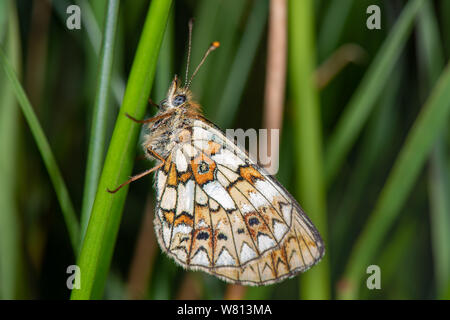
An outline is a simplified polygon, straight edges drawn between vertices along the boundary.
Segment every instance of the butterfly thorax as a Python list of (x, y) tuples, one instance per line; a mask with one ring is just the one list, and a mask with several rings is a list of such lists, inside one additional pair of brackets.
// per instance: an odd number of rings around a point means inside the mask
[[(145, 152), (149, 147), (162, 157), (167, 158), (169, 154), (176, 150), (176, 146), (191, 140), (191, 128), (194, 120), (201, 117), (200, 109), (199, 105), (192, 100), (191, 92), (185, 88), (179, 87), (176, 76), (168, 90), (167, 97), (160, 103), (158, 112), (156, 115), (157, 121), (147, 124), (147, 133), (145, 136), (143, 146)], [(150, 158), (153, 157), (147, 153)]]

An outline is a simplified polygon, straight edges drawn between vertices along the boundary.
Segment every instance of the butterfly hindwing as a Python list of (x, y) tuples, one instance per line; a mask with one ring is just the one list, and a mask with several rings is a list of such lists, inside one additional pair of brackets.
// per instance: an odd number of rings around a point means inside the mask
[(166, 160), (164, 167), (157, 172), (156, 180), (157, 196), (157, 210), (155, 218), (155, 227), (161, 248), (183, 267), (206, 271), (230, 282), (251, 285), (270, 284), (304, 271), (319, 261), (324, 251), (323, 243), (317, 231), (293, 197), (272, 177), (268, 175), (216, 127), (202, 120), (194, 120), (190, 139), (177, 145)]

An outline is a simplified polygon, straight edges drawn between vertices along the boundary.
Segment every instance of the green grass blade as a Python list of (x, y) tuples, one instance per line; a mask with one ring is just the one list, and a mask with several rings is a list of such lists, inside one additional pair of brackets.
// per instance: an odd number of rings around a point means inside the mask
[[(448, 56), (450, 52), (450, 21), (449, 17), (450, 7), (450, 2), (448, 1), (441, 1), (437, 3), (437, 10), (435, 11), (439, 12), (439, 20), (441, 24), (442, 36), (443, 39), (446, 39), (443, 43), (444, 48), (446, 56)], [(449, 284), (449, 290), (450, 288), (450, 282)], [(450, 294), (450, 289), (449, 292)]]
[(95, 52), (99, 54), (101, 49), (102, 40), (102, 36), (101, 31), (92, 7), (90, 3), (86, 0), (76, 0), (75, 2), (81, 9), (84, 15), (83, 20), (83, 24), (90, 43), (91, 43)]
[(357, 90), (346, 107), (334, 131), (330, 137), (326, 147), (324, 160), (325, 162), (325, 180), (327, 185), (330, 185), (346, 156), (351, 148), (385, 86), (405, 43), (412, 28), (415, 17), (424, 2), (423, 0), (413, 0), (408, 2), (403, 10), (401, 15), (371, 65)]
[[(0, 159), (0, 279), (0, 299), (15, 299), (20, 297), (18, 283), (24, 277), (22, 265), (22, 246), (20, 232), (20, 213), (17, 206), (17, 184), (19, 140), (19, 112), (13, 89), (3, 72), (0, 76), (0, 149), (3, 155)], [(6, 54), (16, 72), (20, 69), (20, 44), (17, 15), (12, 1), (2, 1), (0, 5), (0, 25), (4, 33), (0, 33), (0, 44), (5, 47)]]
[(330, 207), (334, 208), (335, 212), (330, 222), (333, 228), (330, 232), (330, 244), (334, 254), (334, 257), (340, 261), (345, 261), (344, 255), (344, 251), (351, 242), (355, 234), (355, 230), (349, 232), (355, 224), (355, 221), (363, 221), (367, 217), (361, 217), (362, 213), (360, 209), (362, 205), (367, 203), (367, 192), (373, 184), (373, 180), (378, 173), (379, 168), (384, 165), (388, 165), (387, 158), (381, 155), (386, 155), (386, 147), (390, 142), (395, 133), (396, 119), (395, 112), (398, 102), (398, 94), (402, 81), (403, 66), (398, 66), (390, 80), (390, 84), (377, 104), (378, 105), (366, 128), (359, 148), (357, 157), (344, 191), (334, 203), (330, 203)]
[(218, 106), (216, 115), (213, 120), (217, 122), (220, 118), (221, 125), (226, 128), (230, 127), (233, 121), (243, 94), (249, 74), (251, 70), (252, 62), (254, 59), (266, 25), (269, 5), (267, 1), (257, 1), (254, 4), (244, 32), (234, 59), (223, 93)]
[(191, 70), (195, 68), (209, 45), (213, 41), (220, 41), (221, 47), (208, 57), (208, 61), (203, 65), (192, 84), (192, 91), (195, 95), (196, 99), (200, 102), (206, 116), (211, 119), (217, 119), (217, 124), (223, 127), (220, 119), (216, 118), (217, 111), (218, 97), (221, 97), (223, 92), (223, 85), (229, 74), (229, 64), (234, 58), (238, 36), (239, 25), (249, 1), (236, 0), (218, 1), (203, 0), (198, 7), (198, 13), (194, 29), (191, 65)]
[(347, 289), (339, 293), (339, 298), (356, 298), (361, 280), (368, 265), (377, 252), (387, 232), (399, 214), (402, 207), (436, 140), (448, 122), (450, 111), (450, 64), (441, 76), (438, 82), (414, 123), (384, 186), (374, 209), (355, 246), (346, 269), (343, 279)]
[(404, 297), (400, 295), (400, 297), (396, 296), (395, 283), (399, 278), (399, 266), (405, 265), (407, 256), (416, 249), (413, 245), (415, 241), (419, 241), (417, 234), (421, 231), (416, 216), (411, 219), (404, 217), (402, 220), (403, 223), (398, 224), (394, 233), (389, 238), (390, 245), (381, 253), (377, 259), (377, 264), (380, 267), (382, 275), (382, 290), (371, 290), (367, 289), (362, 291), (360, 297), (362, 299), (377, 299), (382, 295), (383, 299), (404, 299)]
[(123, 188), (115, 194), (108, 193), (107, 188), (112, 189), (127, 179), (131, 172), (139, 133), (140, 126), (124, 116), (127, 113), (139, 119), (144, 116), (148, 98), (152, 85), (161, 44), (172, 1), (162, 0), (153, 0), (150, 5), (128, 81), (122, 106), (119, 113), (106, 157), (88, 227), (78, 262), (83, 278), (81, 289), (72, 291), (71, 299), (95, 299), (101, 298), (109, 268), (120, 222), (128, 187)]
[(450, 202), (449, 198), (450, 190), (449, 181), (450, 175), (447, 169), (448, 157), (448, 150), (442, 138), (440, 138), (433, 151), (430, 159), (429, 188), (431, 219), (431, 233), (434, 264), (437, 298), (446, 299), (445, 294), (447, 288), (450, 284)]
[(107, 12), (104, 27), (104, 34), (102, 46), (99, 59), (99, 69), (96, 95), (94, 104), (90, 139), (89, 144), (86, 173), (81, 216), (81, 241), (83, 241), (96, 193), (103, 162), (105, 146), (107, 123), (108, 101), (114, 54), (114, 47), (119, 5), (119, 0), (109, 0), (107, 7)]
[(64, 218), (69, 235), (70, 241), (76, 255), (77, 254), (79, 241), (79, 225), (74, 208), (64, 181), (47, 139), (42, 129), (31, 105), (17, 77), (2, 48), (0, 48), (0, 63), (3, 68), (11, 84), (17, 99), (21, 107), (27, 122), (30, 128), (46, 167), (55, 190)]
[[(313, 80), (313, 73), (315, 69), (314, 18), (313, 4), (311, 0), (300, 1), (290, 0), (289, 5), (289, 38), (290, 87), (295, 113), (295, 131), (296, 141), (294, 147), (297, 160), (297, 187), (300, 203), (317, 227), (326, 242), (327, 236), (326, 206), (325, 193), (322, 172), (322, 142), (320, 122), (320, 110), (318, 93)], [(330, 299), (329, 267), (327, 255), (319, 264), (304, 274), (300, 275), (301, 285), (301, 297), (307, 299)]]
[(326, 59), (336, 49), (347, 18), (354, 3), (354, 0), (341, 0), (339, 1), (332, 1), (330, 2), (324, 17), (322, 20), (323, 22), (320, 29), (317, 42), (317, 49), (320, 61)]
[[(101, 31), (90, 3), (85, 0), (81, 1), (79, 0), (75, 2), (80, 6), (82, 13), (82, 29), (85, 33), (86, 37), (78, 36), (78, 32), (76, 35), (77, 40), (81, 40), (87, 38), (87, 40), (91, 45), (94, 52), (97, 56), (100, 54), (100, 49), (102, 37)], [(124, 81), (117, 72), (113, 69), (112, 80), (112, 90), (115, 100), (119, 106), (122, 102), (124, 91)], [(66, 11), (67, 7), (71, 5), (71, 2), (67, 0), (58, 0), (51, 3), (62, 23), (66, 24), (67, 15)]]
[[(450, 176), (446, 166), (447, 162), (447, 155), (445, 141), (442, 135), (438, 140), (430, 157), (429, 178), (430, 219), (431, 225), (431, 234), (434, 264), (436, 289), (438, 297), (443, 298), (447, 286), (450, 282), (450, 203), (449, 197), (450, 191), (449, 180)], [(427, 2), (420, 14), (418, 28), (418, 48), (419, 52), (418, 57), (423, 69), (422, 76), (425, 80), (426, 78), (424, 91), (428, 92), (435, 83), (444, 65), (444, 55), (442, 47), (436, 18), (433, 11), (432, 3)]]

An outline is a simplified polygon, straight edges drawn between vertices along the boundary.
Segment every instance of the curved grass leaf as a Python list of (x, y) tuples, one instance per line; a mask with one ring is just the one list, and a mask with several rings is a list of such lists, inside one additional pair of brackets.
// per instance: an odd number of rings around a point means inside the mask
[(339, 298), (356, 298), (359, 288), (360, 281), (365, 274), (366, 269), (377, 252), (387, 232), (399, 214), (406, 199), (436, 140), (446, 126), (450, 115), (450, 65), (448, 65), (414, 123), (387, 180), (382, 190), (376, 205), (354, 248), (343, 278), (346, 290), (339, 292)]
[(218, 121), (220, 120), (221, 124), (224, 128), (228, 128), (232, 124), (242, 97), (251, 68), (252, 64), (257, 52), (258, 44), (259, 44), (267, 21), (268, 5), (267, 1), (257, 1), (254, 4), (244, 32), (237, 51), (224, 88), (222, 97), (220, 100), (216, 116), (213, 120)]
[[(450, 281), (450, 198), (449, 173), (447, 169), (447, 150), (443, 134), (437, 141), (430, 157), (429, 180), (429, 190), (431, 234), (434, 264), (436, 289), (438, 297), (444, 298), (446, 288)], [(423, 69), (422, 74), (422, 78), (426, 79), (423, 91), (428, 92), (435, 83), (444, 65), (444, 54), (436, 18), (433, 11), (433, 4), (427, 1), (419, 16), (418, 33), (418, 57), (420, 65)]]
[(360, 85), (352, 97), (349, 103), (346, 107), (334, 131), (330, 137), (326, 147), (324, 160), (325, 178), (326, 184), (330, 185), (351, 147), (356, 140), (362, 128), (387, 82), (388, 78), (392, 71), (412, 28), (415, 17), (424, 2), (423, 0), (412, 0), (407, 3), (396, 23), (368, 70)]
[(106, 157), (88, 227), (78, 261), (83, 277), (83, 283), (81, 288), (72, 292), (71, 299), (96, 299), (101, 298), (109, 268), (120, 222), (128, 187), (123, 188), (115, 194), (108, 193), (107, 189), (113, 189), (128, 178), (132, 170), (134, 155), (139, 134), (140, 126), (124, 116), (127, 113), (139, 119), (144, 116), (148, 98), (153, 82), (159, 52), (171, 5), (171, 1), (163, 0), (153, 0), (150, 5), (128, 81), (122, 106), (119, 113)]
[(104, 36), (99, 59), (100, 60), (96, 96), (93, 111), (91, 133), (89, 144), (83, 200), (81, 215), (81, 242), (85, 234), (96, 192), (103, 162), (105, 146), (107, 123), (108, 99), (110, 89), (114, 52), (115, 34), (117, 23), (119, 4), (119, 0), (110, 0), (108, 3), (104, 31)]
[(31, 105), (13, 69), (1, 48), (0, 49), (0, 63), (4, 70), (11, 84), (17, 99), (21, 107), (32, 133), (42, 157), (54, 187), (64, 218), (69, 234), (70, 241), (76, 255), (77, 254), (79, 241), (79, 224), (76, 216), (75, 211), (64, 181), (47, 139), (42, 129)]

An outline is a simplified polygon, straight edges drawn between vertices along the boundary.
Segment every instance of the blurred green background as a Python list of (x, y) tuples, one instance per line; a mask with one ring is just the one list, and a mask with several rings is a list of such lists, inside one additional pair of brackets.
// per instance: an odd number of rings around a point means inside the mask
[[(0, 299), (69, 299), (72, 292), (66, 287), (68, 265), (78, 264), (81, 269), (81, 288), (72, 294), (72, 299), (224, 299), (450, 299), (450, 178), (449, 171), (450, 69), (446, 68), (450, 50), (450, 1), (408, 0), (377, 1), (373, 0), (136, 0), (132, 1), (0, 0), (0, 283)], [(136, 182), (119, 195), (107, 195), (105, 186), (114, 187), (132, 173), (142, 172), (153, 164), (145, 160), (138, 142), (140, 127), (125, 120), (124, 112), (148, 118), (156, 112), (147, 102), (147, 96), (159, 103), (175, 73), (184, 78), (188, 37), (187, 28), (189, 18), (194, 17), (191, 70), (193, 70), (212, 41), (220, 41), (221, 47), (212, 53), (193, 82), (192, 90), (207, 117), (222, 128), (265, 128), (268, 120), (280, 117), (280, 166), (277, 178), (295, 196), (325, 238), (326, 258), (308, 272), (273, 286), (247, 288), (232, 286), (201, 272), (186, 272), (163, 254), (157, 245), (153, 229), (154, 191), (150, 177)], [(272, 66), (268, 46), (279, 38), (270, 35), (271, 29), (285, 32), (287, 44), (271, 52), (287, 60), (282, 66)], [(381, 289), (368, 290), (366, 283), (370, 264), (381, 267)], [(381, 29), (368, 30), (366, 22), (372, 13), (365, 12), (371, 4), (380, 7)], [(73, 4), (81, 9), (81, 29), (69, 30), (66, 23), (73, 12), (66, 9)], [(287, 84), (279, 86), (269, 82), (271, 72), (280, 73)], [(267, 105), (267, 98), (279, 93), (282, 98), (274, 109)], [(275, 10), (285, 11), (285, 19), (276, 15)]]

